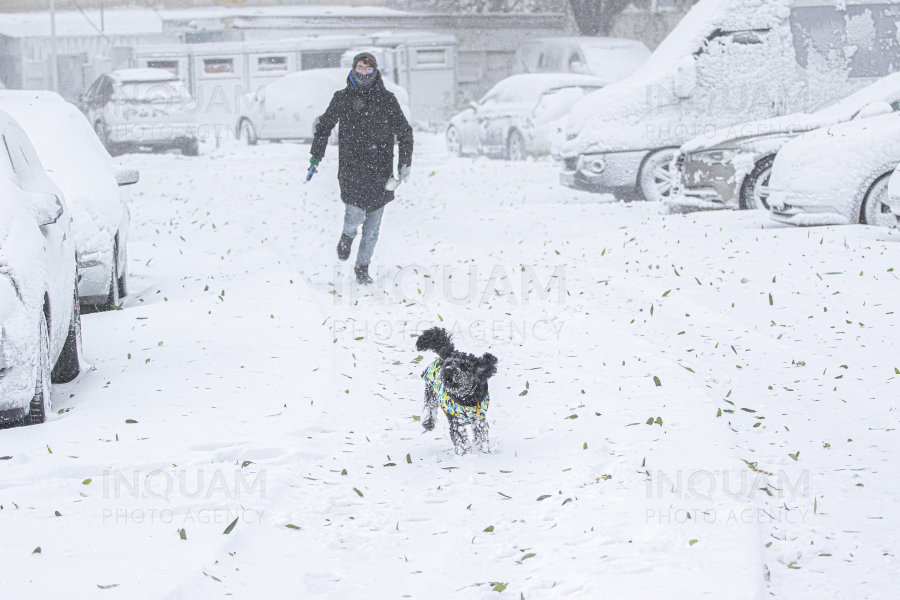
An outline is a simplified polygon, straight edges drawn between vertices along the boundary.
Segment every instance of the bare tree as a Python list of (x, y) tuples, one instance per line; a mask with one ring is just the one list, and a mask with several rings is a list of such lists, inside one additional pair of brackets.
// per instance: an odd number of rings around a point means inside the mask
[(615, 18), (620, 14), (629, 3), (629, 0), (570, 0), (572, 13), (582, 35), (590, 36), (605, 35), (609, 33), (615, 22)]

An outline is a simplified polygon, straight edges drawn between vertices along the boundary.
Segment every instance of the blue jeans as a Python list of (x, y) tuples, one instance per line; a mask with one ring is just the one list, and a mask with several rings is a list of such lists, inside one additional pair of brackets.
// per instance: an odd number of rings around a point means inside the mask
[(343, 228), (343, 233), (350, 237), (355, 237), (359, 226), (362, 225), (362, 235), (357, 254), (356, 266), (366, 266), (370, 263), (378, 237), (384, 207), (367, 213), (364, 209), (346, 203)]

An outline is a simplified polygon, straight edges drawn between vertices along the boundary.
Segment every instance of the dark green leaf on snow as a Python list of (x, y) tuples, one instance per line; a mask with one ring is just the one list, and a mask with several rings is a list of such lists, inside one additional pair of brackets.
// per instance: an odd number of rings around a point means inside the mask
[(237, 518), (229, 524), (223, 532), (224, 535), (230, 534), (237, 524), (238, 522), (238, 518)]

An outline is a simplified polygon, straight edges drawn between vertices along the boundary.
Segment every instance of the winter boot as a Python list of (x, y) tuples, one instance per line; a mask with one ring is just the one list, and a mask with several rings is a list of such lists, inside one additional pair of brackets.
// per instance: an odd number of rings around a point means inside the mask
[(369, 276), (368, 271), (368, 265), (356, 265), (355, 270), (356, 278), (358, 283), (367, 285), (373, 283), (373, 279)]
[(343, 261), (347, 260), (350, 254), (351, 250), (352, 243), (354, 238), (342, 233), (337, 248), (337, 253), (339, 260)]

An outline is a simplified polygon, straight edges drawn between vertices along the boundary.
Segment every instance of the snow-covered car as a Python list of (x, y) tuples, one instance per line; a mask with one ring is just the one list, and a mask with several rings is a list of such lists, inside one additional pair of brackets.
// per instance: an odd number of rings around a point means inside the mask
[(503, 79), (490, 89), (480, 101), (471, 103), (470, 107), (451, 118), (446, 131), (447, 150), (455, 154), (481, 154), (501, 157), (511, 160), (522, 160), (528, 155), (549, 154), (557, 121), (566, 115), (573, 105), (586, 95), (603, 88), (605, 81), (595, 76), (573, 73), (532, 73), (514, 75)]
[(895, 220), (887, 203), (888, 179), (900, 160), (900, 112), (846, 122), (808, 132), (785, 144), (775, 157), (769, 184), (770, 217), (776, 221), (797, 225), (826, 225), (858, 223), (893, 227)]
[[(235, 125), (235, 135), (251, 146), (261, 140), (309, 140), (313, 138), (318, 117), (325, 112), (335, 92), (347, 86), (348, 70), (343, 68), (307, 69), (287, 75), (264, 87), (254, 94), (245, 94), (239, 101), (240, 112)], [(384, 87), (395, 95), (407, 120), (411, 119), (409, 108), (409, 96), (406, 90), (388, 79), (383, 77)]]
[(650, 51), (641, 41), (630, 39), (593, 36), (563, 36), (531, 39), (521, 43), (516, 49), (514, 71), (526, 73), (579, 73), (595, 75), (608, 84), (628, 76), (650, 56)]
[(896, 26), (900, 0), (857, 0), (847, 3), (818, 0), (699, 0), (651, 55), (632, 75), (590, 95), (574, 106), (566, 122), (565, 141), (558, 150), (564, 166), (560, 174), (560, 183), (574, 188), (632, 196), (638, 193), (646, 200), (659, 200), (670, 195), (673, 182), (671, 163), (676, 150), (688, 140), (718, 128), (812, 109), (836, 98), (844, 97), (881, 77), (900, 69), (900, 46)]
[(900, 73), (894, 73), (844, 98), (810, 114), (800, 113), (728, 127), (695, 138), (682, 145), (673, 162), (675, 187), (666, 203), (673, 206), (711, 209), (724, 208), (738, 208), (742, 209), (767, 208), (768, 183), (776, 153), (788, 141), (807, 131), (855, 119), (859, 119), (900, 110)]
[(44, 421), (51, 408), (51, 382), (68, 382), (78, 374), (81, 345), (81, 322), (76, 290), (77, 273), (74, 242), (70, 231), (71, 219), (62, 192), (48, 176), (26, 134), (11, 116), (0, 110), (0, 133), (3, 143), (0, 147), (0, 423), (39, 423)]
[(900, 162), (892, 173), (888, 181), (888, 187), (887, 191), (888, 197), (887, 202), (892, 213), (896, 219), (899, 227), (900, 225)]
[(62, 189), (73, 218), (72, 231), (76, 244), (79, 275), (78, 294), (82, 307), (97, 310), (108, 310), (118, 305), (121, 297), (127, 295), (127, 243), (130, 218), (129, 214), (127, 185), (138, 181), (138, 171), (116, 167), (108, 153), (94, 134), (89, 123), (77, 108), (53, 92), (33, 91), (1, 91), (0, 107), (12, 116), (25, 130), (50, 178)]
[(170, 72), (163, 69), (141, 68), (116, 70), (99, 76), (84, 94), (79, 97), (79, 104), (100, 139), (112, 155), (144, 148), (156, 150), (171, 149), (180, 149), (184, 155), (196, 156), (199, 152), (197, 106), (183, 82)]

